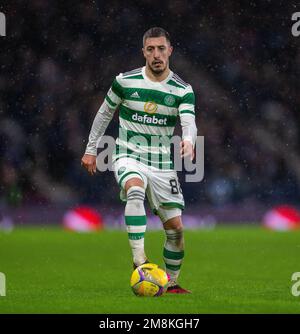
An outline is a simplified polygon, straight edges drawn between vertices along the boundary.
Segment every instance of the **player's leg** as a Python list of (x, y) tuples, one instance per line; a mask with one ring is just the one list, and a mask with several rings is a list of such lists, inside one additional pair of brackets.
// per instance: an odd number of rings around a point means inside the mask
[(142, 179), (138, 177), (132, 177), (126, 181), (124, 189), (126, 193), (127, 201), (125, 208), (125, 221), (127, 229), (129, 240), (130, 246), (132, 251), (134, 267), (138, 266), (146, 262), (147, 259), (144, 248), (144, 236), (146, 229), (146, 215), (144, 206), (145, 192), (145, 188), (144, 183)]
[(163, 256), (166, 268), (166, 270), (170, 277), (170, 285), (176, 285), (180, 272), (181, 266), (184, 256), (184, 245), (183, 228), (181, 218), (181, 216), (178, 216), (171, 218), (164, 222), (163, 225), (166, 237), (164, 246), (163, 251)]
[(188, 293), (191, 291), (184, 289), (178, 285), (178, 280), (184, 255), (184, 243), (183, 226), (181, 216), (181, 210), (177, 208), (159, 208), (158, 213), (163, 225), (166, 236), (163, 252), (163, 256), (165, 264), (166, 270), (170, 278), (168, 292), (175, 293)]
[(151, 173), (148, 182), (147, 195), (150, 205), (153, 210), (160, 218), (163, 224), (166, 238), (163, 250), (163, 255), (167, 272), (170, 277), (169, 287), (168, 292), (181, 293), (187, 293), (188, 291), (178, 286), (178, 279), (184, 255), (184, 249), (183, 226), (181, 218), (182, 211), (184, 208), (184, 201), (179, 182), (175, 170), (162, 170)]
[(135, 159), (124, 157), (120, 157), (114, 162), (113, 167), (115, 177), (121, 189), (120, 194), (120, 199), (124, 202), (126, 202), (125, 211), (125, 221), (129, 239), (129, 243), (132, 250), (133, 260), (134, 266), (137, 266), (147, 261), (144, 249), (144, 235), (146, 228), (146, 217), (144, 205), (145, 192), (148, 182), (147, 177), (143, 172), (139, 164)]

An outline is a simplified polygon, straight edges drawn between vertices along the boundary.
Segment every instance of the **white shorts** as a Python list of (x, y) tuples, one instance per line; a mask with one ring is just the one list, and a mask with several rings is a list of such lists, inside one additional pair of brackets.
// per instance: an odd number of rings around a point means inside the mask
[(168, 209), (174, 208), (178, 209), (176, 214), (179, 215), (184, 208), (184, 200), (176, 171), (169, 169), (158, 169), (154, 167), (146, 165), (132, 158), (126, 157), (122, 157), (113, 163), (114, 175), (121, 189), (120, 198), (122, 201), (126, 201), (125, 184), (130, 178), (135, 177), (140, 178), (144, 183), (149, 204), (154, 214), (161, 216), (168, 216), (166, 213)]

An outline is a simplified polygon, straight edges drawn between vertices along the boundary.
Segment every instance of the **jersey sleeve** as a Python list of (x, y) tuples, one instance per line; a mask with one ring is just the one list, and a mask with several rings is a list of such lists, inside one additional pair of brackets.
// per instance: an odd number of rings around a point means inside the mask
[(123, 89), (120, 83), (121, 74), (115, 78), (106, 96), (105, 95), (105, 100), (110, 108), (115, 110), (120, 104), (123, 98)]
[(189, 113), (184, 113), (180, 115), (180, 119), (182, 130), (182, 140), (186, 140), (191, 142), (194, 147), (196, 141), (197, 135), (197, 127), (195, 121), (195, 117)]
[(182, 138), (183, 140), (187, 140), (191, 142), (194, 147), (197, 135), (197, 129), (195, 121), (195, 96), (192, 87), (189, 85), (185, 90), (184, 94), (181, 100), (181, 102), (179, 106), (179, 114), (181, 122), (182, 130)]
[(185, 90), (184, 94), (181, 99), (181, 101), (178, 108), (179, 112), (179, 115), (186, 114), (190, 114), (195, 116), (195, 96), (192, 87), (189, 85)]
[(115, 109), (111, 109), (105, 99), (102, 104), (97, 113), (95, 117), (90, 131), (88, 143), (86, 149), (85, 154), (93, 155), (96, 156), (97, 154), (97, 143), (101, 138), (104, 134), (112, 118), (115, 111)]

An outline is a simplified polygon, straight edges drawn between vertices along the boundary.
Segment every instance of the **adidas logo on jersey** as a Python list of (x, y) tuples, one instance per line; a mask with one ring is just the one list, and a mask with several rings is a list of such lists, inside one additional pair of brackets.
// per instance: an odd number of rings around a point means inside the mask
[(132, 93), (130, 97), (136, 98), (140, 98), (140, 97), (137, 91), (133, 93), (133, 95)]
[(148, 124), (154, 124), (163, 125), (167, 125), (167, 118), (161, 119), (157, 118), (155, 115), (151, 116), (145, 115), (141, 116), (136, 113), (132, 115), (132, 119), (133, 121), (137, 121), (141, 123)]

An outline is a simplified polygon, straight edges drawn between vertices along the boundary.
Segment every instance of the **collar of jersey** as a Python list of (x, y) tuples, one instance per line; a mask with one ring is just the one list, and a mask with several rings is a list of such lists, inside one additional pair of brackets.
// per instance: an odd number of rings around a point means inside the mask
[(148, 78), (145, 72), (145, 67), (146, 66), (142, 67), (142, 74), (144, 78), (145, 81), (155, 86), (167, 83), (171, 78), (173, 74), (173, 73), (170, 69), (170, 72), (168, 76), (162, 81), (153, 81)]

